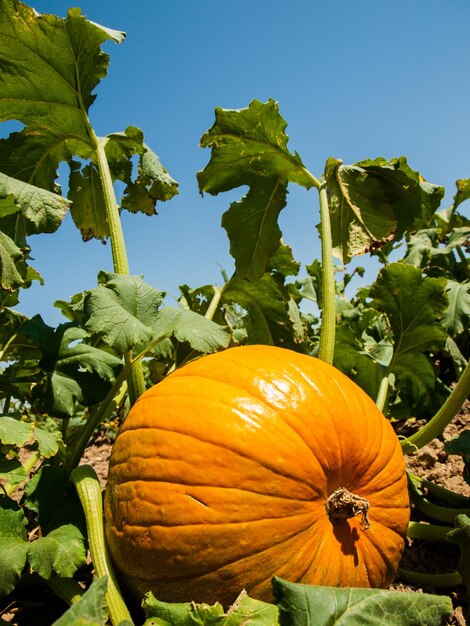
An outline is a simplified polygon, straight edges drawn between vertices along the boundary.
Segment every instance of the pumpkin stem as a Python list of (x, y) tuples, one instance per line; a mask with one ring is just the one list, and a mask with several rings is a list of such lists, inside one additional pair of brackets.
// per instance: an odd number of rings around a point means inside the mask
[(368, 500), (355, 494), (350, 492), (345, 487), (340, 487), (331, 493), (327, 500), (325, 507), (330, 521), (334, 524), (356, 516), (361, 515), (360, 529), (364, 531), (370, 527), (370, 522), (368, 516), (369, 504)]

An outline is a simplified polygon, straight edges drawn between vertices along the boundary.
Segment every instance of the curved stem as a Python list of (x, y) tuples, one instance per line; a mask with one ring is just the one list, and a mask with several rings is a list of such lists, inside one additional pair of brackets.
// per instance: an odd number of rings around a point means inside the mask
[(80, 466), (71, 473), (71, 480), (75, 486), (85, 514), (90, 552), (93, 564), (98, 577), (106, 576), (108, 580), (107, 590), (105, 596), (109, 610), (112, 624), (116, 626), (121, 622), (127, 620), (133, 625), (133, 621), (121, 594), (105, 540), (103, 522), (103, 510), (101, 488), (95, 472), (90, 466)]
[(441, 435), (445, 428), (452, 420), (458, 412), (467, 398), (470, 394), (470, 361), (465, 368), (457, 383), (441, 408), (430, 421), (425, 424), (420, 430), (401, 442), (404, 453), (412, 453), (426, 445), (435, 438)]
[(414, 571), (402, 568), (399, 567), (398, 574), (401, 581), (416, 586), (430, 586), (436, 588), (448, 588), (457, 586), (463, 583), (462, 578), (459, 572), (455, 571), (439, 574), (426, 573)]
[(470, 497), (457, 493), (423, 478), (415, 475), (409, 472), (407, 472), (409, 478), (417, 488), (424, 487), (434, 496), (451, 507), (456, 508), (463, 508), (470, 507)]
[(434, 504), (420, 494), (412, 480), (408, 480), (410, 497), (413, 503), (419, 511), (434, 520), (440, 522), (454, 524), (455, 517), (462, 514), (465, 515), (470, 516), (470, 508), (452, 508)]
[(453, 529), (449, 526), (443, 526), (432, 524), (427, 524), (411, 521), (408, 527), (407, 535), (409, 538), (418, 539), (429, 541), (435, 541), (442, 542), (446, 541), (447, 533)]
[(332, 240), (328, 198), (325, 183), (319, 188), (320, 210), (320, 231), (322, 250), (322, 312), (319, 353), (318, 357), (328, 363), (333, 363), (335, 340), (336, 312), (336, 301), (335, 276), (332, 249)]

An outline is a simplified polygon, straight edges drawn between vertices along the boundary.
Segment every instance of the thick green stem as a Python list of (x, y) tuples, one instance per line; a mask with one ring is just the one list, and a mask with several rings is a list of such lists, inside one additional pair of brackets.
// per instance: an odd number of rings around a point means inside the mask
[(467, 398), (470, 394), (470, 362), (469, 362), (456, 385), (441, 408), (430, 421), (425, 424), (420, 430), (401, 442), (404, 453), (411, 453), (415, 452), (442, 434), (445, 428), (452, 420), (460, 409)]
[(389, 385), (389, 379), (385, 376), (381, 381), (376, 401), (376, 405), (382, 413), (383, 412), (387, 397)]
[(462, 576), (456, 571), (439, 574), (426, 573), (408, 570), (403, 568), (399, 568), (398, 573), (400, 581), (415, 586), (429, 586), (435, 588), (451, 588), (462, 584)]
[(442, 542), (446, 541), (447, 533), (453, 529), (449, 526), (443, 526), (432, 524), (427, 524), (411, 521), (408, 527), (407, 535), (409, 538), (418, 539), (429, 541), (433, 541)]
[(454, 508), (463, 508), (470, 507), (470, 497), (457, 493), (423, 478), (415, 475), (407, 471), (408, 478), (412, 481), (414, 486), (419, 489), (423, 487), (427, 489), (431, 494), (444, 503)]
[[(105, 150), (107, 139), (99, 139), (90, 126), (90, 133), (95, 145), (95, 152), (102, 185), (107, 221), (109, 229), (113, 261), (114, 272), (118, 274), (129, 275), (129, 266), (119, 209), (116, 199), (112, 178)], [(128, 381), (131, 404), (145, 391), (145, 385), (141, 361), (133, 365)], [(126, 354), (126, 360), (129, 361), (132, 357)]]
[(325, 183), (319, 188), (320, 210), (320, 231), (322, 250), (322, 312), (319, 353), (318, 357), (328, 363), (333, 363), (335, 340), (336, 310), (335, 274), (332, 251), (332, 240), (328, 198)]
[(101, 488), (95, 472), (90, 466), (80, 466), (71, 473), (71, 480), (75, 486), (85, 514), (90, 552), (97, 577), (107, 576), (108, 581), (107, 590), (105, 596), (113, 626), (117, 626), (120, 622), (127, 620), (133, 625), (132, 618), (125, 604), (120, 591), (105, 540), (103, 522), (103, 510)]

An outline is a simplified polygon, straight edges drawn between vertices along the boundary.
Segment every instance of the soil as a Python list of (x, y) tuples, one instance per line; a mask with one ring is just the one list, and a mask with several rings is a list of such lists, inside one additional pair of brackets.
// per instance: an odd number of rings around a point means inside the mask
[[(412, 473), (470, 498), (470, 486), (463, 478), (464, 463), (462, 457), (448, 454), (444, 449), (445, 441), (455, 437), (470, 426), (470, 402), (468, 401), (446, 429), (442, 436), (421, 449), (416, 455), (405, 457), (408, 469)], [(459, 548), (455, 545), (427, 542), (408, 539), (401, 566), (408, 569), (440, 573), (455, 570), (459, 559)], [(7, 606), (0, 606), (0, 622), (14, 626), (49, 626), (66, 609), (57, 602), (51, 591), (49, 599), (44, 597), (44, 589), (41, 596), (35, 600), (29, 589), (25, 604), (13, 602), (10, 611)], [(395, 590), (443, 594), (450, 596), (454, 606), (454, 611), (445, 626), (470, 626), (468, 598), (464, 587), (448, 589), (438, 589), (430, 587), (416, 587), (404, 584), (398, 580), (391, 588)], [(103, 487), (105, 486), (112, 441), (104, 435), (97, 438), (92, 446), (88, 448), (81, 463), (91, 465), (95, 470)], [(410, 425), (404, 425), (398, 434), (410, 435)], [(46, 608), (48, 617), (39, 617)], [(411, 428), (418, 428), (421, 424), (413, 424)]]

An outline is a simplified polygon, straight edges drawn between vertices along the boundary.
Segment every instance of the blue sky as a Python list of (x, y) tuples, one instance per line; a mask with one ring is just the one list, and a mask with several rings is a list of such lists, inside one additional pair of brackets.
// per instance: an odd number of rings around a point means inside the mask
[[(289, 148), (298, 151), (306, 167), (315, 175), (321, 175), (325, 161), (330, 155), (351, 163), (365, 158), (407, 156), (411, 166), (432, 182), (444, 185), (448, 191), (443, 206), (450, 204), (457, 178), (470, 178), (470, 37), (470, 4), (468, 0), (398, 0), (394, 1), (264, 0), (157, 0), (135, 3), (124, 0), (85, 0), (69, 3), (62, 0), (40, 0), (30, 3), (40, 12), (64, 16), (69, 6), (80, 6), (90, 20), (128, 33), (123, 45), (108, 44), (105, 49), (111, 56), (108, 77), (98, 86), (90, 117), (99, 136), (135, 125), (144, 130), (146, 142), (158, 153), (163, 164), (180, 184), (180, 194), (170, 202), (157, 205), (159, 216), (151, 217), (122, 214), (131, 272), (142, 275), (149, 284), (168, 292), (169, 303), (178, 295), (178, 285), (186, 283), (192, 286), (220, 282), (220, 269), (233, 270), (226, 235), (219, 223), (231, 200), (240, 198), (240, 193), (200, 197), (195, 174), (204, 167), (211, 154), (199, 147), (200, 136), (213, 124), (215, 107), (238, 108), (247, 106), (252, 99), (276, 99), (288, 124)], [(112, 271), (111, 248), (95, 241), (84, 244), (69, 216), (56, 234), (31, 237), (33, 264), (46, 282), (23, 292), (19, 309), (29, 316), (39, 312), (51, 326), (65, 320), (53, 305), (54, 299), (68, 299), (76, 292), (95, 287), (98, 270)], [(317, 234), (318, 208), (316, 192), (292, 188), (280, 221), (285, 241), (293, 247), (296, 259), (310, 264), (320, 253)]]

